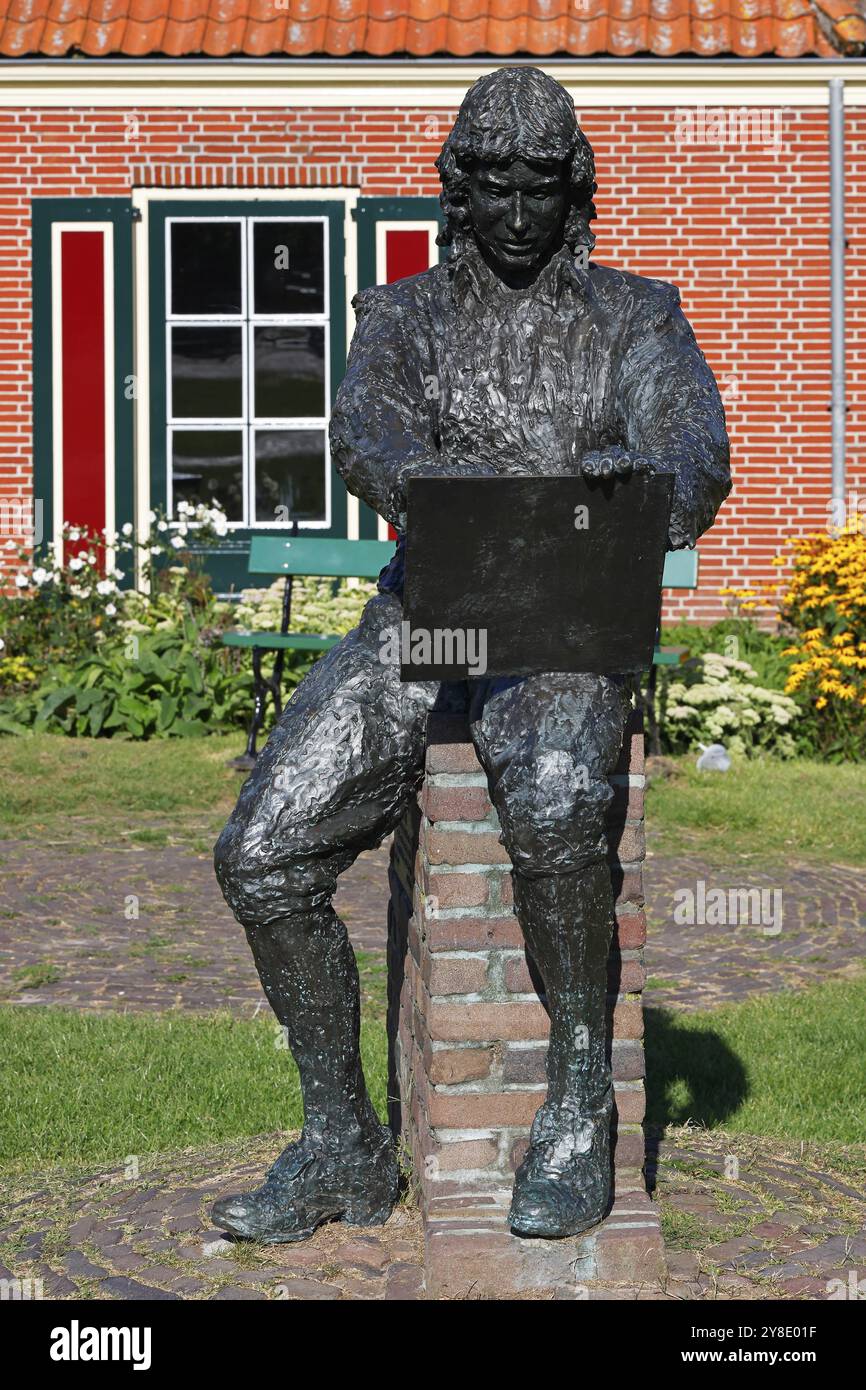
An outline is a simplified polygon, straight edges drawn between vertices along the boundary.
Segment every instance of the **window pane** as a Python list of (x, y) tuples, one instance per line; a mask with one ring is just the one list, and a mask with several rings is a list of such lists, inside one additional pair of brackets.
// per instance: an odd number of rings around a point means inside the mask
[(253, 247), (254, 313), (259, 314), (324, 314), (324, 225), (320, 222), (267, 222), (255, 222), (253, 232)]
[(172, 468), (174, 509), (176, 514), (178, 501), (184, 500), (191, 504), (204, 503), (209, 506), (216, 502), (221, 504), (229, 521), (243, 521), (243, 436), (241, 430), (175, 430), (172, 434)]
[(239, 222), (176, 222), (171, 225), (171, 311), (175, 314), (201, 315), (214, 314), (240, 314), (242, 310), (241, 269), (241, 227)]
[(228, 326), (200, 327), (174, 326), (171, 331), (172, 351), (172, 413), (174, 417), (209, 417), (213, 418), (240, 417), (243, 413), (242, 370), (242, 331), (240, 327)]
[(260, 430), (255, 432), (255, 515), (257, 521), (294, 520), (325, 520), (325, 434), (323, 430), (307, 431)]
[(325, 335), (323, 327), (262, 326), (254, 328), (255, 372), (255, 415), (266, 418), (319, 417), (325, 415)]

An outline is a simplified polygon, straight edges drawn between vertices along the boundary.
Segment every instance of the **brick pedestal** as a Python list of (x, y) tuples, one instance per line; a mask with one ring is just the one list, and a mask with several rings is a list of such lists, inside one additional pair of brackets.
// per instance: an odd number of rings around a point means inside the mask
[(411, 1156), (425, 1221), (427, 1288), (431, 1296), (507, 1298), (535, 1292), (585, 1298), (605, 1285), (655, 1283), (665, 1272), (660, 1227), (643, 1182), (644, 1055), (641, 994), (645, 977), (642, 955), (645, 933), (642, 886), (644, 769), (642, 727), (635, 715), (613, 781), (616, 796), (609, 816), (609, 845), (618, 919), (608, 966), (615, 1104), (613, 1124), (614, 1204), (607, 1221), (582, 1237), (553, 1242), (512, 1237), (506, 1223), (514, 1172), (527, 1144), (530, 1124), (546, 1090), (544, 1066), (548, 1033), (547, 1014), (533, 987), (512, 902), (510, 861), (499, 841), (499, 824), (466, 725), (454, 717), (430, 716), (425, 784), (419, 802), (397, 830), (392, 851), (389, 926), (389, 1008), (391, 1121)]

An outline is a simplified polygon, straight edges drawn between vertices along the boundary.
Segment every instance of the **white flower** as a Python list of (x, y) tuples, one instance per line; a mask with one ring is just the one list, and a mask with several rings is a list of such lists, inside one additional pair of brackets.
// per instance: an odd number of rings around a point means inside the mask
[(184, 541), (181, 535), (175, 535), (171, 537), (171, 545), (176, 549), (182, 549), (184, 546)]
[(156, 545), (154, 545), (149, 552), (150, 556), (159, 555), (163, 553), (163, 547)]
[(121, 531), (124, 536), (128, 536), (132, 535), (133, 531), (132, 523), (128, 522), (122, 526)]
[(164, 532), (168, 529), (168, 525), (166, 521), (160, 520), (157, 525), (157, 531)]
[(107, 616), (112, 616), (116, 615), (117, 611), (116, 606), (112, 603), (108, 603), (105, 607), (104, 611)]
[(69, 562), (69, 568), (73, 571), (78, 571), (84, 568), (84, 560), (79, 557), (74, 557)]
[(42, 585), (51, 579), (50, 572), (41, 566), (34, 569), (32, 576), (32, 582), (38, 586)]
[(16, 586), (22, 589), (28, 587), (30, 582), (27, 576), (23, 574), (18, 574), (15, 580)]
[(155, 511), (150, 510), (148, 514), (148, 520), (151, 525), (156, 522), (157, 518)]
[(78, 541), (81, 537), (81, 531), (77, 528), (73, 528), (69, 530), (68, 537), (69, 541)]
[(102, 579), (96, 585), (96, 592), (102, 596), (107, 596), (115, 592), (116, 586), (112, 580), (108, 579)]
[(0, 637), (0, 651), (4, 650), (6, 645), (4, 640)]
[(176, 508), (178, 515), (184, 515), (190, 511), (189, 503), (184, 500), (180, 500), (177, 504)]
[(112, 572), (115, 580), (120, 581), (125, 577), (125, 572), (117, 568), (115, 568)]

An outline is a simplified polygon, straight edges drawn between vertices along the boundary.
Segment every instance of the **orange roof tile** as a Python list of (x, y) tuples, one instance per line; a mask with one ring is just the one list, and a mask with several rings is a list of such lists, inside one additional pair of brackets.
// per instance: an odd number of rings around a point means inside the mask
[(653, 54), (662, 57), (689, 54), (708, 57), (731, 53), (742, 57), (866, 54), (866, 0), (0, 0), (0, 54), (7, 57), (83, 55), (254, 56), (378, 56), (569, 55), (573, 56)]

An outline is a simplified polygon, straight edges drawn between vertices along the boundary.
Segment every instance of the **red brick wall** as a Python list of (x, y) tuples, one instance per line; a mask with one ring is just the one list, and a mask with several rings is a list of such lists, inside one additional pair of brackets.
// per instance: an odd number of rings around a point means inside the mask
[[(825, 523), (830, 471), (828, 186), (826, 111), (806, 108), (782, 112), (770, 146), (729, 124), (720, 141), (711, 127), (697, 125), (698, 144), (677, 142), (682, 114), (672, 109), (587, 110), (582, 121), (596, 152), (599, 181), (598, 260), (674, 281), (727, 398), (736, 490), (703, 545), (699, 593), (670, 603), (669, 611), (708, 621), (724, 610), (717, 588), (766, 577), (784, 536)], [(236, 186), (358, 183), (366, 194), (436, 193), (439, 187), (432, 164), (453, 112), (352, 110), (93, 110), (0, 112), (0, 312), (4, 328), (0, 368), (0, 499), (28, 495), (31, 476), (29, 199), (33, 196), (127, 195), (134, 184)], [(850, 109), (847, 115), (849, 275), (849, 486), (865, 495), (866, 371), (859, 348), (866, 314), (866, 257), (860, 232), (866, 212), (866, 114)]]

